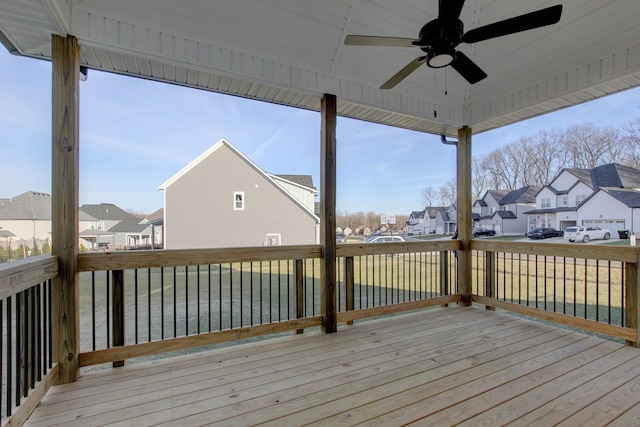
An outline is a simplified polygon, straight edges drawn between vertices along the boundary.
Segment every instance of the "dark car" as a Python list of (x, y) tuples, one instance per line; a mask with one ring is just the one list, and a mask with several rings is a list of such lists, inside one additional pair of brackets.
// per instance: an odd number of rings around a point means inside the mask
[(346, 235), (343, 233), (336, 233), (336, 243), (345, 243), (347, 240)]
[(479, 228), (473, 229), (472, 233), (474, 238), (478, 238), (480, 236), (493, 236), (496, 234), (495, 230), (489, 229), (483, 227)]
[(526, 235), (531, 239), (543, 239), (553, 237), (561, 237), (564, 235), (563, 231), (557, 230), (553, 228), (536, 228), (532, 230)]

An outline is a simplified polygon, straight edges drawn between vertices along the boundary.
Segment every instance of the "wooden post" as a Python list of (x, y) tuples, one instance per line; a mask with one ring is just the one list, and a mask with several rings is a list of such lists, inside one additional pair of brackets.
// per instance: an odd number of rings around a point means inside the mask
[[(449, 282), (449, 251), (440, 251), (439, 262), (439, 267), (440, 274), (439, 278), (440, 284), (440, 296), (444, 296), (449, 294), (448, 288)], [(442, 307), (448, 307), (448, 304), (443, 304)]]
[[(304, 289), (304, 283), (305, 279), (304, 272), (304, 261), (300, 259), (295, 259), (295, 269), (296, 291), (296, 316), (299, 320), (305, 316), (304, 309), (305, 296)], [(301, 335), (304, 331), (304, 329), (297, 329), (296, 333)]]
[[(354, 296), (354, 258), (351, 256), (345, 257), (344, 274), (345, 279), (346, 295), (345, 302), (347, 311), (353, 311), (355, 307)], [(348, 321), (347, 324), (352, 325), (354, 321)]]
[(330, 333), (337, 331), (336, 284), (336, 238), (335, 234), (336, 224), (335, 214), (336, 198), (336, 136), (337, 114), (337, 103), (335, 95), (325, 94), (322, 99), (321, 106), (321, 176), (320, 180), (321, 202), (320, 242), (322, 246), (321, 273), (321, 300), (322, 328), (323, 332)]
[(625, 285), (626, 287), (625, 292), (626, 302), (625, 300), (626, 310), (626, 322), (625, 326), (629, 328), (635, 329), (636, 341), (626, 341), (627, 346), (640, 347), (640, 292), (638, 292), (638, 285), (640, 282), (640, 268), (638, 268), (640, 264), (640, 250), (638, 253), (638, 258), (636, 263), (625, 263)]
[[(496, 261), (496, 252), (486, 252), (485, 261), (485, 288), (484, 292), (486, 297), (494, 298), (496, 294), (496, 277), (495, 273)], [(486, 309), (495, 311), (495, 307), (486, 305)]]
[(78, 252), (79, 166), (79, 66), (80, 50), (76, 39), (71, 36), (64, 38), (53, 34), (52, 39), (52, 253), (57, 256), (59, 261), (58, 274), (52, 281), (52, 341), (53, 361), (59, 364), (58, 384), (74, 382), (78, 377), (79, 331), (78, 287), (77, 256)]
[[(112, 334), (112, 344), (114, 347), (119, 346), (124, 346), (125, 342), (125, 312), (124, 289), (124, 270), (112, 270), (112, 317), (113, 321)], [(124, 360), (113, 361), (113, 367), (120, 367), (125, 365)]]
[(460, 241), (460, 249), (458, 253), (458, 289), (462, 296), (460, 301), (461, 305), (467, 306), (471, 305), (472, 282), (472, 259), (470, 247), (472, 228), (471, 180), (471, 170), (472, 166), (471, 157), (471, 128), (465, 126), (458, 130), (457, 155), (457, 220), (458, 238)]

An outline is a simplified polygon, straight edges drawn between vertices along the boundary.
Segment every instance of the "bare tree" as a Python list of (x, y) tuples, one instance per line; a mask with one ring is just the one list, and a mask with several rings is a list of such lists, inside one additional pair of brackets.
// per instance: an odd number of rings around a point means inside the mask
[(570, 126), (565, 133), (564, 146), (570, 157), (570, 164), (575, 168), (592, 169), (599, 165), (618, 161), (622, 160), (624, 151), (624, 144), (621, 143), (618, 131), (611, 127), (598, 127), (591, 123), (584, 123)]
[(457, 183), (455, 179), (447, 181), (444, 185), (440, 187), (439, 191), (440, 201), (442, 206), (447, 206), (456, 203), (457, 195)]
[(472, 159), (472, 198), (475, 199), (480, 198), (485, 191), (488, 190), (489, 175), (488, 170), (483, 167), (481, 158), (476, 157)]
[(638, 117), (629, 122), (625, 128), (624, 128), (622, 140), (625, 146), (625, 152), (624, 157), (621, 163), (634, 168), (640, 168), (640, 117)]
[(422, 201), (423, 205), (430, 207), (434, 205), (432, 204), (435, 202), (438, 195), (437, 191), (431, 186), (428, 186), (422, 189)]

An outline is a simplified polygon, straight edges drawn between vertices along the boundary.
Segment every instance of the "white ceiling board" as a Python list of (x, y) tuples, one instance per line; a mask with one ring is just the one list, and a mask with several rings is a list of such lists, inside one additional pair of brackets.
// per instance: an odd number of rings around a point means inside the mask
[(595, 1), (573, 0), (467, 0), (460, 15), (466, 30), (561, 3), (564, 9), (560, 22), (556, 25), (458, 47), (488, 74), (488, 78), (471, 86), (450, 67), (436, 71), (423, 65), (392, 90), (379, 90), (379, 86), (414, 58), (425, 54), (419, 49), (343, 45), (346, 34), (358, 34), (417, 38), (421, 26), (438, 16), (438, 0), (181, 0), (1, 0), (0, 5), (0, 29), (10, 49), (14, 47), (22, 55), (49, 58), (51, 34), (73, 35), (80, 41), (83, 64), (93, 68), (304, 108), (318, 110), (323, 93), (336, 94), (340, 115), (433, 133), (457, 136), (457, 128), (468, 124), (477, 133), (639, 85), (640, 69), (640, 32), (637, 25), (640, 3), (636, 0)]

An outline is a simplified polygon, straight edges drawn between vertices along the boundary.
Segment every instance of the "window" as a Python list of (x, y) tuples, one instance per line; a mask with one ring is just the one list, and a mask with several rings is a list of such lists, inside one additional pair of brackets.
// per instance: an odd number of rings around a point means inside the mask
[(579, 194), (578, 196), (577, 194), (575, 198), (576, 202), (576, 206), (580, 204), (580, 203), (586, 199), (586, 195), (584, 194)]
[(549, 198), (542, 198), (541, 201), (541, 208), (551, 208), (551, 199)]
[(495, 212), (495, 207), (491, 207), (490, 209), (490, 213), (493, 215)]
[(562, 205), (564, 206), (568, 206), (568, 197), (569, 196), (565, 195), (563, 196), (562, 197)]
[(234, 210), (244, 210), (244, 192), (234, 192)]

